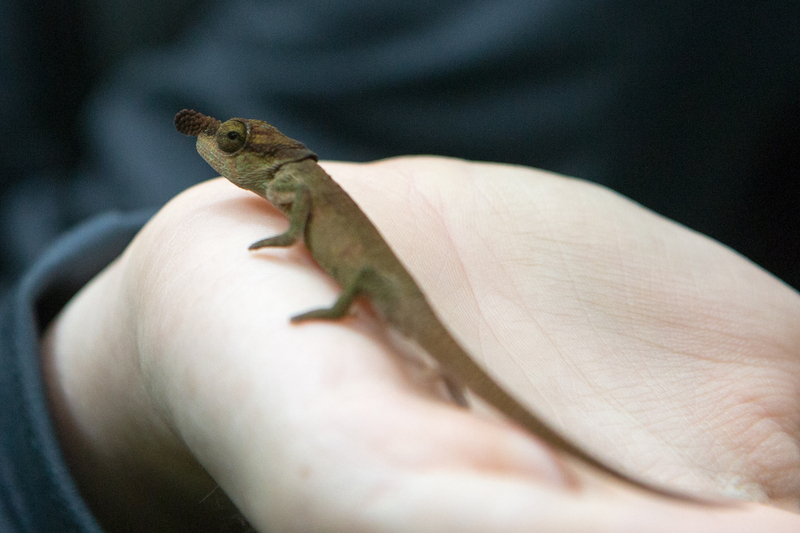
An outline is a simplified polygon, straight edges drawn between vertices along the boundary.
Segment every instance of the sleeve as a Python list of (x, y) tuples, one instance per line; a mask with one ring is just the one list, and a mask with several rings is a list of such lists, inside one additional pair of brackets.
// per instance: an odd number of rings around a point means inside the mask
[(102, 532), (101, 528), (80, 495), (63, 457), (49, 416), (46, 393), (40, 367), (39, 338), (42, 331), (72, 296), (95, 275), (119, 255), (153, 212), (149, 211), (128, 214), (110, 213), (91, 220), (66, 235), (55, 244), (5, 297), (0, 307), (0, 532)]

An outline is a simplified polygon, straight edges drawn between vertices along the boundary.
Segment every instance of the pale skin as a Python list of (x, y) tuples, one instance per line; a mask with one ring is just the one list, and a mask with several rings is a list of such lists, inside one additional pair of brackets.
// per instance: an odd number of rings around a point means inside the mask
[(603, 188), (529, 169), (435, 158), (401, 158), (365, 165), (322, 163), (369, 216), (421, 286), (451, 332), (507, 385), (572, 437), (667, 485), (763, 501), (737, 506), (698, 506), (642, 492), (557, 454), (519, 428), (486, 413), (475, 414), (449, 403), (436, 381), (393, 348), (383, 324), (364, 302), (344, 321), (291, 324), (288, 317), (333, 303), (339, 290), (300, 246), (247, 251), (248, 244), (287, 229), (285, 217), (263, 200), (222, 180), (206, 182), (178, 196), (158, 213), (121, 257), (77, 296), (48, 332), (45, 364), (53, 407), (67, 458), (97, 514), (110, 523), (126, 509), (142, 531), (155, 524), (179, 531), (217, 481), (257, 529), (283, 531), (584, 531), (588, 532), (735, 531), (798, 531), (800, 516), (785, 510), (800, 506), (800, 295), (734, 252), (653, 214)]

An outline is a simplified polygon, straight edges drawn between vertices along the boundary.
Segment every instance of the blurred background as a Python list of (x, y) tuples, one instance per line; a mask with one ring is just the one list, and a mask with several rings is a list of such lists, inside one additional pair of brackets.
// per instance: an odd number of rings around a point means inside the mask
[(800, 3), (695, 0), (656, 4), (621, 0), (478, 0), (430, 1), (187, 0), (0, 0), (0, 118), (4, 127), (0, 151), (0, 288), (5, 290), (63, 231), (97, 213), (159, 206), (183, 189), (215, 174), (194, 152), (192, 139), (176, 134), (171, 117), (185, 106), (224, 120), (234, 116), (265, 119), (324, 158), (360, 161), (405, 154), (435, 154), (540, 167), (604, 184), (656, 211), (731, 246), (798, 288), (800, 281)]

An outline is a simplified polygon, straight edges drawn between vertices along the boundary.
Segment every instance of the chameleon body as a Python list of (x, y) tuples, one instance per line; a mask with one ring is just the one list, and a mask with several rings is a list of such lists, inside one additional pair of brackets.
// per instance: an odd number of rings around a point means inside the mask
[(367, 296), (380, 315), (404, 335), (415, 341), (437, 361), (446, 376), (466, 387), (514, 421), (551, 445), (614, 477), (650, 491), (682, 499), (695, 499), (635, 478), (605, 464), (578, 445), (568, 440), (523, 406), (492, 379), (454, 339), (435, 314), (421, 290), (371, 222), (351, 198), (317, 163), (317, 156), (302, 144), (283, 135), (277, 129), (263, 121), (234, 118), (223, 123), (192, 110), (182, 110), (175, 117), (175, 125), (179, 132), (197, 137), (197, 150), (212, 167), (234, 184), (268, 200), (288, 217), (290, 225), (286, 232), (254, 243), (250, 249), (274, 246), (291, 246), (301, 237), (316, 262), (343, 287), (339, 298), (332, 307), (312, 311), (293, 317), (293, 322), (309, 319), (335, 319), (344, 316), (357, 296)]

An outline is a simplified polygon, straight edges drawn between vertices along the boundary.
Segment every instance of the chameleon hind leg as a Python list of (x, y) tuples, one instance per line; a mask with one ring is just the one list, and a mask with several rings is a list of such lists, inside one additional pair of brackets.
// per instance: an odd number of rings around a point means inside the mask
[(446, 375), (442, 373), (441, 378), (453, 402), (462, 407), (469, 408), (469, 403), (465, 395), (465, 388), (459, 383)]
[[(323, 319), (334, 320), (344, 317), (349, 311), (355, 298), (364, 293), (369, 293), (373, 291), (380, 291), (385, 281), (372, 267), (364, 267), (353, 280), (340, 294), (333, 306), (326, 308), (315, 309), (292, 317), (291, 322), (295, 323), (315, 319)], [(465, 389), (462, 385), (439, 370), (431, 369), (432, 373), (438, 378), (442, 380), (452, 400), (457, 404), (463, 407), (468, 407), (469, 405), (464, 393)]]
[(334, 305), (328, 308), (323, 308), (310, 311), (295, 316), (291, 318), (291, 322), (298, 322), (313, 319), (338, 319), (344, 317), (349, 311), (355, 298), (375, 286), (376, 282), (380, 282), (380, 278), (373, 268), (369, 267), (361, 269), (351, 283), (342, 291)]

